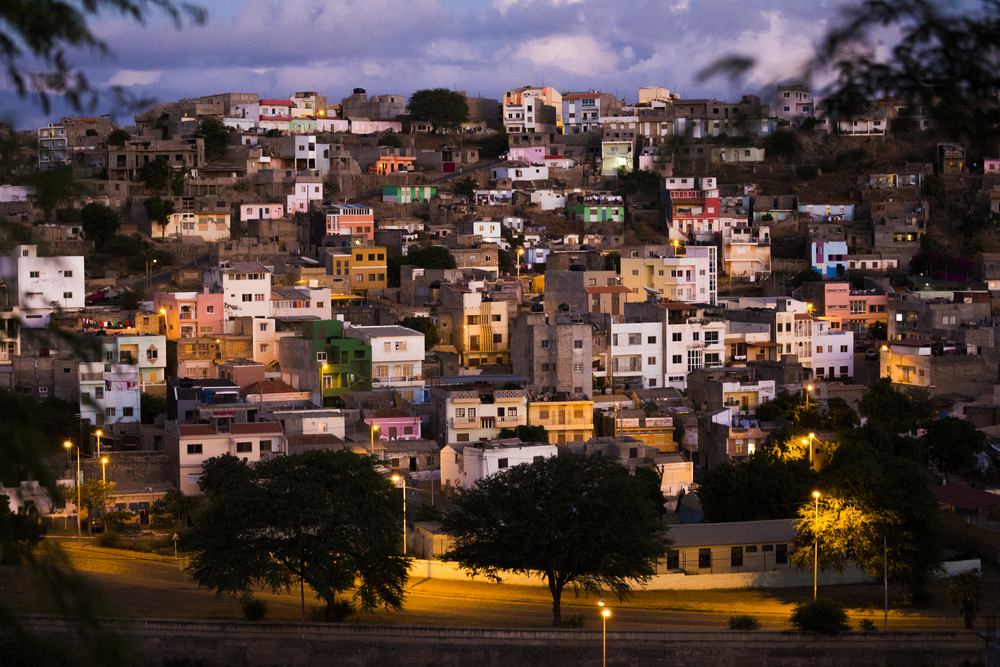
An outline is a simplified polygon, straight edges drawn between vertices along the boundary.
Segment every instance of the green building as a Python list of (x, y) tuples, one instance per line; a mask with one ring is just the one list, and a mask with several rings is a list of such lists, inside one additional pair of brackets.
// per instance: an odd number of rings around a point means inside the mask
[(437, 197), (437, 191), (436, 187), (428, 186), (383, 186), (383, 202), (399, 203), (402, 204), (420, 202), (427, 202)]
[[(306, 354), (295, 354), (294, 349), (303, 345), (294, 343), (288, 347), (295, 358), (302, 357), (306, 363), (304, 369), (297, 363), (301, 370), (309, 373), (309, 367), (318, 367), (318, 373), (321, 383), (322, 403), (324, 407), (334, 406), (341, 395), (353, 391), (372, 391), (372, 354), (371, 347), (358, 338), (343, 337), (343, 322), (339, 320), (305, 321), (302, 327), (302, 338), (307, 346)], [(293, 339), (282, 340), (282, 346)]]

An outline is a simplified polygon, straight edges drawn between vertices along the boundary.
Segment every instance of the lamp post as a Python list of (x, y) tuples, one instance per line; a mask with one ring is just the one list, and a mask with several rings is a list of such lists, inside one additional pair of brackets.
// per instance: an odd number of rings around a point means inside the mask
[(892, 382), (891, 361), (892, 361), (891, 350), (887, 345), (883, 344), (881, 347), (881, 351), (889, 351), (889, 362), (886, 368), (887, 376)]
[[(80, 451), (78, 446), (77, 449), (77, 472), (76, 477), (77, 501), (76, 506), (78, 535), (78, 543), (82, 538), (80, 510), (81, 501), (80, 478)], [(72, 441), (65, 441), (64, 446), (70, 452), (73, 447)]]
[(97, 449), (96, 456), (100, 456), (101, 445), (100, 444), (100, 439), (103, 434), (102, 430), (98, 429), (95, 433), (96, 437)]
[(811, 384), (806, 386), (805, 405), (806, 410), (810, 409), (809, 408), (809, 394), (813, 389), (813, 384), (812, 386)]
[(818, 502), (820, 495), (819, 491), (814, 491), (812, 494), (815, 500), (815, 510), (813, 531), (814, 533), (814, 601), (817, 597), (818, 571)]
[(601, 612), (603, 624), (602, 635), (602, 665), (606, 667), (606, 627), (607, 619), (611, 614), (610, 610), (606, 607), (604, 599), (600, 598), (597, 603), (601, 608)]
[(407, 553), (406, 526), (406, 493), (407, 489), (412, 490), (420, 490), (407, 487), (403, 478), (399, 475), (393, 475), (391, 479), (397, 486), (403, 490), (403, 553), (404, 557)]
[(373, 424), (370, 429), (371, 437), (371, 444), (370, 453), (374, 455), (374, 437), (375, 433), (379, 430), (379, 426), (377, 424)]
[(517, 277), (519, 281), (521, 263), (521, 259), (524, 253), (523, 248), (518, 248), (517, 255)]
[(107, 457), (101, 457), (102, 471), (102, 484), (106, 484), (106, 466), (109, 461)]
[(152, 261), (146, 261), (146, 286), (148, 290), (150, 283), (150, 268), (156, 264), (157, 260), (153, 259)]
[(812, 467), (814, 463), (813, 442), (816, 438), (814, 433), (809, 433), (807, 438), (802, 438), (802, 442), (805, 446), (807, 444), (809, 448), (809, 458), (810, 466)]
[(159, 310), (159, 314), (163, 316), (164, 325), (163, 323), (164, 331), (165, 335), (169, 336), (169, 327), (167, 319), (166, 309), (162, 308)]
[(321, 368), (320, 379), (320, 385), (319, 392), (320, 400), (319, 402), (321, 407), (323, 407), (324, 400), (323, 394), (326, 372), (329, 368), (328, 364), (324, 363)]

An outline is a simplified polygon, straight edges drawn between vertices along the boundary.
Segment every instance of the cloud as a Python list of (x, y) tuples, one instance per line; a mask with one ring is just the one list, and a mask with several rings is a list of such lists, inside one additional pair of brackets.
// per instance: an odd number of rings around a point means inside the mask
[(108, 80), (106, 85), (111, 86), (121, 86), (126, 87), (138, 85), (149, 85), (159, 81), (162, 74), (162, 70), (132, 70), (120, 69)]
[[(533, 0), (494, 0), (492, 4), (493, 8), (500, 12), (501, 16), (506, 16), (507, 12), (515, 5), (519, 4), (526, 5), (532, 4)], [(577, 4), (584, 2), (584, 0), (548, 0), (554, 6)]]
[(600, 43), (591, 35), (555, 35), (550, 37), (531, 40), (515, 51), (515, 57), (529, 61), (539, 70), (557, 68), (569, 73), (581, 75), (586, 74), (597, 76), (606, 75), (618, 69), (619, 57), (605, 46)]

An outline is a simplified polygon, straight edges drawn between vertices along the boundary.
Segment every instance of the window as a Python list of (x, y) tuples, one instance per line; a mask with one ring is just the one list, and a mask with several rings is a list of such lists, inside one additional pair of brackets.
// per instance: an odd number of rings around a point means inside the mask
[(705, 343), (708, 344), (714, 343), (718, 343), (719, 337), (719, 331), (706, 331), (704, 337)]
[(548, 363), (545, 363), (541, 364), (541, 371), (544, 372), (549, 372), (550, 370), (550, 364)]
[(31, 271), (29, 274), (31, 278), (39, 278), (40, 276), (40, 272), (38, 271)]
[(682, 355), (672, 355), (672, 359), (671, 363), (675, 364), (679, 364), (683, 363), (683, 360)]
[(840, 348), (840, 352), (844, 353), (848, 352), (848, 346), (846, 345), (841, 345)]
[(502, 320), (502, 316), (498, 314), (495, 314), (491, 315), (491, 321), (494, 322), (501, 322)]
[(667, 563), (667, 569), (679, 569), (679, 550), (668, 550), (666, 559)]
[(369, 282), (375, 282), (376, 278), (376, 274), (372, 273), (370, 273), (369, 275), (368, 273), (368, 278)]
[(547, 340), (542, 340), (541, 343), (541, 348), (543, 349), (547, 349), (549, 346), (549, 341)]
[(73, 273), (72, 271), (64, 271), (63, 273), (64, 277), (72, 277)]
[(258, 302), (262, 302), (265, 301), (265, 295), (262, 293), (258, 293), (254, 295), (254, 301)]
[(132, 407), (123, 407), (123, 417), (130, 417), (134, 416), (134, 408)]
[(465, 416), (465, 409), (463, 408), (456, 408), (455, 411), (455, 416), (458, 418), (464, 418)]
[(407, 349), (407, 344), (405, 341), (395, 342), (395, 350), (398, 351), (406, 351)]
[(672, 333), (672, 342), (681, 342), (682, 340), (682, 333)]
[(711, 568), (711, 548), (700, 548), (698, 555), (698, 568)]
[(498, 468), (500, 469), (504, 469), (508, 467), (508, 459), (506, 458), (501, 458), (503, 459), (498, 459)]
[(202, 454), (203, 444), (189, 444), (185, 447), (187, 447), (187, 454), (191, 455), (196, 454)]
[(236, 449), (237, 453), (248, 453), (253, 451), (252, 442), (236, 442)]
[(788, 560), (788, 544), (777, 544), (775, 552), (775, 564), (787, 564)]
[(743, 556), (744, 552), (742, 546), (735, 546), (731, 548), (731, 567), (743, 567)]
[[(843, 376), (847, 376), (849, 373), (849, 367), (847, 366), (841, 366), (840, 369), (840, 375)], [(921, 376), (923, 372), (924, 371), (921, 371)]]
[(493, 334), (493, 343), (496, 344), (501, 344), (502, 342), (502, 334), (496, 333), (498, 334)]
[(260, 344), (259, 347), (260, 352), (265, 353), (263, 352), (267, 352), (268, 348), (268, 344)]
[(242, 294), (242, 302), (252, 302), (252, 294)]
[(574, 340), (574, 341), (573, 345), (574, 349), (582, 349), (583, 347), (583, 341), (581, 340)]
[(206, 313), (210, 314), (214, 314), (214, 306), (206, 306)]
[(258, 325), (261, 332), (266, 332), (268, 329), (268, 324), (266, 323), (262, 323)]
[(573, 366), (573, 372), (583, 372), (583, 364), (581, 363), (575, 363)]
[(628, 345), (632, 346), (633, 345), (641, 345), (641, 334), (629, 334), (629, 340)]
[(656, 363), (656, 357), (654, 356), (649, 356), (651, 357), (647, 357), (647, 365), (655, 365)]
[(116, 408), (114, 407), (107, 407), (105, 413), (107, 417), (115, 417), (116, 415)]
[(695, 331), (692, 335), (692, 340), (695, 341), (699, 341), (700, 336), (700, 332)]
[(63, 292), (63, 299), (72, 299), (74, 293), (70, 292)]
[(155, 349), (148, 349), (146, 355), (148, 360), (156, 360), (158, 357), (158, 351)]

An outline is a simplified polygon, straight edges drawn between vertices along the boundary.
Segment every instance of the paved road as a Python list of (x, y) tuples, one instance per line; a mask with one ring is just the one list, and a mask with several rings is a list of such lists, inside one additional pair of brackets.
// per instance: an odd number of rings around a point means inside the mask
[[(150, 287), (156, 287), (157, 285), (164, 284), (170, 281), (172, 277), (172, 269), (168, 269), (160, 272), (150, 274)], [(139, 276), (119, 281), (118, 287), (127, 287), (131, 289), (141, 288), (145, 289), (146, 281), (145, 275)], [(177, 268), (190, 268), (207, 263), (209, 257), (209, 253), (204, 253)]]
[[(110, 615), (130, 617), (240, 617), (237, 603), (196, 587), (170, 557), (102, 549), (92, 546), (86, 539), (81, 546), (73, 539), (61, 540), (72, 564), (106, 596)], [(355, 618), (360, 622), (414, 625), (436, 625), (545, 628), (552, 624), (551, 598), (546, 587), (500, 586), (478, 581), (431, 580), (414, 578), (409, 583), (403, 612), (378, 611)], [(735, 613), (750, 613), (760, 618), (767, 629), (785, 629), (793, 605), (811, 596), (811, 590), (790, 589), (769, 591), (740, 589), (709, 591), (640, 591), (626, 604), (609, 599), (612, 609), (611, 623), (617, 629), (706, 629), (726, 627), (728, 617)], [(961, 623), (957, 616), (925, 615), (893, 610), (890, 615), (891, 629), (960, 629)], [(835, 596), (855, 596), (850, 604), (866, 610), (852, 614), (852, 624), (865, 617), (881, 622), (881, 587), (836, 587)], [(298, 590), (280, 595), (258, 593), (270, 603), (269, 619), (297, 620), (301, 614)], [(570, 588), (563, 593), (563, 618), (577, 614), (584, 616), (588, 627), (599, 627), (595, 597), (577, 597)], [(24, 579), (0, 568), (0, 589), (25, 601), (32, 599)], [(305, 599), (310, 607), (318, 604), (308, 590)], [(42, 610), (26, 601), (24, 611)]]

